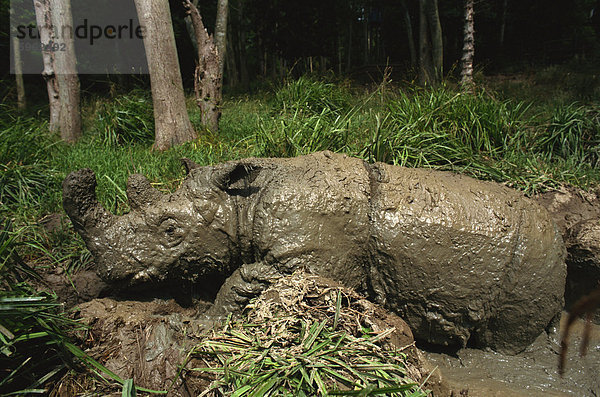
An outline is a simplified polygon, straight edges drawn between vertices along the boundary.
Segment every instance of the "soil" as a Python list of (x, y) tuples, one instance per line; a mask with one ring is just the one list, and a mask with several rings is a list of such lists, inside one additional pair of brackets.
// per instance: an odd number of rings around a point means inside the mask
[[(204, 338), (209, 324), (198, 320), (211, 304), (198, 301), (191, 307), (181, 307), (175, 300), (155, 299), (147, 301), (133, 301), (108, 298), (98, 298), (79, 305), (75, 316), (89, 326), (89, 331), (80, 335), (80, 344), (86, 347), (87, 353), (124, 379), (134, 378), (136, 385), (155, 390), (169, 390), (169, 396), (197, 396), (211, 383), (212, 378), (194, 371), (185, 370), (180, 373), (180, 364), (185, 363), (188, 352)], [(271, 322), (273, 314), (285, 317), (279, 310), (283, 308), (287, 314), (299, 315), (319, 321), (331, 314), (331, 298), (341, 291), (347, 304), (343, 304), (340, 311), (338, 327), (350, 333), (367, 325), (375, 332), (382, 332), (393, 327), (394, 331), (383, 340), (382, 345), (399, 349), (408, 356), (406, 374), (427, 389), (432, 390), (435, 396), (451, 396), (451, 391), (435, 366), (429, 364), (415, 345), (411, 330), (402, 319), (365, 299), (353, 291), (328, 280), (300, 272), (282, 279), (264, 292), (254, 304), (249, 315), (252, 323)], [(113, 389), (103, 384), (80, 380), (78, 375), (68, 374), (54, 387), (53, 396), (69, 396), (86, 391), (106, 395), (119, 395), (118, 387)], [(200, 362), (192, 359), (185, 368), (205, 367), (209, 364), (204, 359)], [(78, 383), (85, 387), (77, 388)]]

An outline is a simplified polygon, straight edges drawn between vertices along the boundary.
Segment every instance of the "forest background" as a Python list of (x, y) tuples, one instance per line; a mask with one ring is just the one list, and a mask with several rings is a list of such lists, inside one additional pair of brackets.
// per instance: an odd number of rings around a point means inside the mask
[[(9, 0), (0, 1), (0, 187), (0, 270), (2, 317), (0, 324), (2, 388), (50, 390), (72, 364), (71, 356), (89, 363), (79, 348), (70, 342), (70, 329), (78, 326), (65, 317), (56, 292), (42, 288), (41, 275), (61, 269), (69, 276), (92, 266), (91, 256), (62, 213), (61, 182), (70, 171), (86, 167), (94, 169), (98, 178), (98, 197), (105, 207), (118, 214), (129, 210), (125, 189), (128, 174), (145, 173), (157, 189), (174, 191), (184, 177), (179, 158), (187, 157), (202, 165), (251, 156), (294, 156), (327, 149), (364, 158), (407, 166), (445, 169), (503, 183), (530, 194), (569, 185), (596, 190), (600, 179), (600, 3), (594, 0), (555, 1), (529, 0), (431, 1), (229, 0), (218, 128), (208, 126), (196, 98), (198, 54), (181, 1), (168, 2), (186, 108), (194, 134), (187, 142), (165, 150), (155, 150), (156, 117), (149, 75), (79, 75), (80, 103), (75, 109), (81, 118), (81, 129), (75, 143), (67, 143), (50, 127), (47, 85), (42, 75), (23, 75), (23, 95), (19, 95), (14, 75), (10, 74)], [(465, 12), (470, 2), (474, 12), (474, 68), (472, 83), (462, 83), (467, 32)], [(208, 32), (214, 33), (219, 1), (200, 1), (198, 8)]]

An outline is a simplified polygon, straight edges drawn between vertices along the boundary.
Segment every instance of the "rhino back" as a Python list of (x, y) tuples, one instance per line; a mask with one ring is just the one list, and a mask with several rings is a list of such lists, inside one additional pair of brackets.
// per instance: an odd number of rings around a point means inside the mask
[(561, 309), (565, 275), (563, 244), (547, 212), (519, 193), (497, 184), (479, 181), (450, 173), (377, 164), (374, 168), (372, 195), (372, 233), (370, 247), (372, 258), (371, 281), (379, 301), (405, 317), (417, 337), (435, 343), (465, 346), (470, 337), (473, 344), (516, 352), (528, 345)]

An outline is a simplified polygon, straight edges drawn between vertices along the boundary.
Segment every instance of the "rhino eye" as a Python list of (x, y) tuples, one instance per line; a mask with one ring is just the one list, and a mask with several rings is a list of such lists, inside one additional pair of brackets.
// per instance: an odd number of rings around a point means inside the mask
[(160, 231), (163, 235), (166, 243), (171, 246), (178, 244), (182, 240), (184, 236), (184, 231), (173, 218), (169, 218), (161, 223), (160, 227)]

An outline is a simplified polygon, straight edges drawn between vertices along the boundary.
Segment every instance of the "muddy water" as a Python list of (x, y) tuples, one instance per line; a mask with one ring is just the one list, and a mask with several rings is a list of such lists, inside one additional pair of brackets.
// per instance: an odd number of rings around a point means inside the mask
[[(488, 351), (472, 349), (462, 349), (454, 356), (438, 353), (425, 353), (428, 359), (440, 368), (452, 387), (459, 392), (464, 389), (468, 389), (468, 397), (504, 396), (509, 397), (536, 396), (600, 396), (600, 325), (593, 325), (588, 352), (585, 357), (579, 357), (579, 349), (584, 322), (579, 320), (572, 329), (571, 334), (565, 374), (562, 379), (558, 374), (557, 369), (559, 346), (558, 328), (549, 334), (544, 333), (530, 346), (523, 352), (514, 356), (510, 356)], [(564, 313), (560, 325), (567, 319)]]

